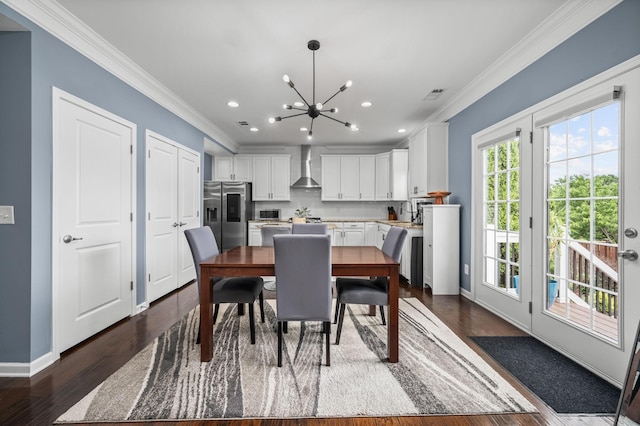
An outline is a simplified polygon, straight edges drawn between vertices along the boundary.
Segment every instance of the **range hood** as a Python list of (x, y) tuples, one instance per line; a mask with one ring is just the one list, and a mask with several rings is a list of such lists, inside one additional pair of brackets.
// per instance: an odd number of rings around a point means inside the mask
[(320, 186), (315, 180), (311, 178), (311, 145), (301, 145), (301, 176), (296, 182), (291, 185), (291, 188), (296, 189), (307, 189), (320, 188)]

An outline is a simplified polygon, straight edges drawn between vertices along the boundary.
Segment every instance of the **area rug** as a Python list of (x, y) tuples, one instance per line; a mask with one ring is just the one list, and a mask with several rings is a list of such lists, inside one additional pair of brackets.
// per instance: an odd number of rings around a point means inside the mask
[(575, 362), (530, 336), (513, 336), (509, 337), (471, 337), (476, 343), (499, 363), (558, 413), (605, 414), (612, 414), (616, 412), (620, 389), (592, 373)]
[(379, 318), (368, 316), (368, 306), (350, 305), (345, 316), (340, 345), (334, 345), (336, 327), (332, 325), (331, 366), (325, 366), (323, 336), (320, 323), (290, 323), (288, 334), (284, 335), (283, 367), (277, 368), (277, 347), (275, 300), (265, 301), (266, 323), (256, 322), (256, 344), (251, 346), (247, 315), (238, 317), (235, 305), (223, 305), (214, 329), (215, 348), (213, 362), (200, 363), (200, 346), (195, 344), (199, 315), (197, 307), (59, 418), (56, 422), (179, 419), (340, 417), (537, 412), (531, 404), (421, 303), (416, 299), (400, 299), (400, 363), (387, 363), (387, 332)]

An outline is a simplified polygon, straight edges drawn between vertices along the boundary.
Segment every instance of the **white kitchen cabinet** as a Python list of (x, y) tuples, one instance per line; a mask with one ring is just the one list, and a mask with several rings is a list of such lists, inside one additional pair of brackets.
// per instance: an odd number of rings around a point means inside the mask
[(387, 234), (390, 228), (390, 225), (385, 224), (381, 224), (379, 223), (377, 227), (378, 229), (376, 242), (376, 246), (380, 249), (381, 249)]
[(267, 226), (287, 227), (291, 227), (292, 225), (287, 223), (281, 222), (275, 223), (250, 221), (248, 225), (248, 246), (262, 246), (262, 227)]
[[(409, 283), (411, 283), (411, 269), (413, 257), (412, 254), (412, 241), (413, 237), (423, 237), (423, 229), (414, 228), (412, 229), (407, 229), (408, 233), (403, 247), (401, 260), (400, 263), (400, 273), (406, 278)], [(413, 283), (411, 284), (422, 286), (422, 283), (417, 284)]]
[(408, 199), (407, 181), (408, 177), (408, 150), (404, 149), (396, 149), (388, 152), (375, 155), (375, 168), (376, 172), (375, 179), (376, 184), (375, 187), (376, 200), (381, 201), (385, 201), (389, 200), (396, 201), (403, 201)]
[(290, 201), (290, 155), (280, 155), (278, 156), (252, 156), (253, 172), (252, 189), (254, 201)]
[(213, 175), (213, 181), (232, 181), (251, 182), (253, 177), (252, 172), (253, 168), (251, 156), (243, 155), (237, 155), (233, 156), (214, 156)]
[(428, 205), (423, 208), (423, 230), (424, 234), (423, 263), (423, 282), (431, 288), (433, 295), (459, 295), (459, 281), (459, 205)]
[(426, 197), (427, 192), (438, 191), (444, 191), (448, 189), (447, 175), (448, 153), (448, 124), (444, 123), (433, 123), (428, 125), (422, 131), (410, 139), (409, 144), (409, 170), (408, 185), (410, 197)]
[(347, 155), (343, 156), (331, 155), (322, 155), (321, 174), (322, 183), (321, 198), (324, 201), (353, 201), (374, 200), (375, 196), (374, 192), (375, 182), (374, 156), (369, 156)]
[(329, 230), (332, 237), (332, 246), (361, 246), (365, 245), (365, 226), (364, 222), (328, 222)]
[(365, 241), (364, 245), (371, 246), (375, 246), (377, 241), (378, 229), (378, 224), (375, 222), (365, 222)]

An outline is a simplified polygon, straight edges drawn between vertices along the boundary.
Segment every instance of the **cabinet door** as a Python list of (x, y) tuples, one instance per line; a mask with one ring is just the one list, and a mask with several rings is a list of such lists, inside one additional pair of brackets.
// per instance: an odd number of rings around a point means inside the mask
[(424, 180), (424, 193), (434, 191), (441, 191), (448, 189), (447, 178), (447, 169), (448, 159), (447, 154), (448, 144), (447, 140), (448, 128), (444, 126), (435, 126), (427, 129), (426, 150), (425, 154), (427, 163)]
[(233, 181), (233, 156), (215, 156), (214, 160), (213, 181)]
[(389, 200), (390, 198), (389, 182), (390, 164), (390, 153), (376, 154), (375, 161), (375, 168), (376, 172), (375, 185), (376, 200)]
[(359, 156), (343, 156), (340, 160), (340, 181), (341, 191), (340, 199), (343, 201), (354, 201), (359, 200), (360, 195), (359, 184)]
[(253, 201), (269, 201), (271, 194), (271, 181), (270, 177), (271, 171), (271, 158), (266, 156), (264, 157), (253, 157), (252, 163), (253, 165), (253, 172), (254, 176), (252, 188), (253, 196)]
[(374, 222), (366, 222), (365, 225), (365, 245), (370, 246), (376, 246), (378, 233), (378, 224)]
[(290, 156), (275, 156), (271, 158), (271, 186), (272, 200), (277, 201), (290, 201)]
[(352, 224), (354, 223), (345, 223), (343, 226), (343, 246), (361, 246), (365, 245), (365, 235), (364, 224), (362, 223)]
[(321, 156), (321, 199), (324, 201), (336, 201), (340, 199), (340, 165), (341, 161), (339, 156)]
[(363, 201), (371, 201), (375, 200), (375, 180), (376, 176), (375, 165), (375, 156), (371, 155), (366, 156), (360, 156), (359, 161), (359, 173), (360, 195), (359, 199)]
[(410, 139), (409, 146), (409, 182), (408, 189), (410, 197), (426, 197), (426, 175), (427, 169), (426, 146), (426, 130), (424, 130)]
[(392, 150), (390, 156), (389, 187), (390, 185), (390, 199), (397, 201), (403, 201), (408, 199), (407, 181), (408, 177), (408, 149)]
[(252, 170), (252, 156), (239, 155), (234, 157), (234, 163), (233, 178), (235, 181), (246, 182), (252, 182), (253, 175)]

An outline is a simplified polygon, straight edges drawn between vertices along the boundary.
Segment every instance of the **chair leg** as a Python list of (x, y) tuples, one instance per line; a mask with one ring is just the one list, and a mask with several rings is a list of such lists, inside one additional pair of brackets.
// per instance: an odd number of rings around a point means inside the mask
[(245, 311), (244, 310), (244, 303), (238, 303), (237, 308), (238, 315), (240, 316), (244, 315)]
[(213, 324), (217, 323), (216, 322), (219, 311), (219, 304), (215, 304), (214, 309), (213, 320)]
[(339, 312), (340, 305), (336, 299), (336, 303), (335, 310), (334, 319), (333, 323), (336, 324), (337, 324), (338, 320)]
[(283, 323), (283, 331), (286, 335), (288, 332), (288, 323), (289, 322), (285, 321)]
[(384, 306), (382, 305), (379, 306), (380, 312), (382, 323), (382, 325), (386, 325), (384, 310)]
[(278, 367), (282, 367), (282, 337), (283, 339), (282, 332), (282, 322), (278, 320)]
[(201, 340), (201, 320), (199, 320), (198, 328), (198, 332), (196, 340), (196, 344), (200, 344)]
[(340, 310), (339, 317), (336, 334), (336, 345), (338, 345), (340, 341), (341, 331), (343, 323), (344, 316), (346, 304), (340, 304)]
[(263, 292), (261, 291), (259, 295), (259, 299), (261, 318), (261, 322), (263, 323), (265, 322), (264, 307), (264, 301)]
[(326, 342), (326, 362), (327, 366), (331, 366), (330, 357), (330, 333), (331, 325), (330, 321), (325, 321), (327, 322), (323, 322), (323, 323), (325, 330), (326, 338), (325, 336)]
[(249, 312), (250, 334), (251, 340), (251, 345), (255, 344), (255, 327), (254, 310), (254, 306), (253, 302), (248, 304), (249, 308), (248, 310)]

